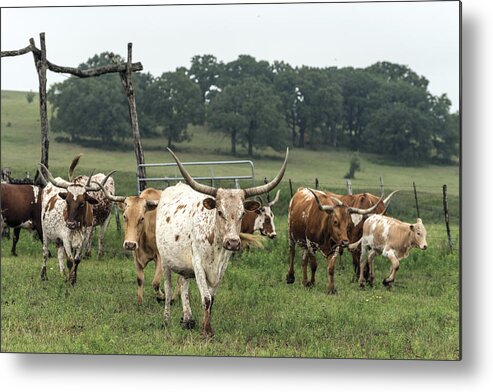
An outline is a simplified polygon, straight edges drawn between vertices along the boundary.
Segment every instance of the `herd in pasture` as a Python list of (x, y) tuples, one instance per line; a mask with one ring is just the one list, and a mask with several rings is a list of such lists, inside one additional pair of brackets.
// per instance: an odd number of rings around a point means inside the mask
[[(273, 201), (265, 204), (259, 196), (274, 190), (283, 178), (287, 165), (289, 153), (287, 149), (283, 164), (274, 179), (266, 184), (245, 189), (216, 188), (199, 183), (192, 178), (175, 154), (169, 149), (185, 181), (161, 190), (149, 188), (136, 196), (116, 196), (113, 172), (73, 176), (80, 157), (75, 157), (68, 171), (68, 178), (54, 177), (48, 169), (40, 163), (40, 174), (45, 186), (1, 184), (1, 226), (15, 228), (11, 254), (15, 255), (20, 228), (35, 230), (43, 244), (41, 279), (47, 280), (46, 262), (49, 256), (48, 243), (55, 243), (60, 272), (72, 285), (76, 285), (78, 264), (90, 253), (93, 232), (99, 225), (98, 257), (103, 255), (103, 239), (110, 219), (112, 206), (116, 204), (123, 212), (125, 238), (122, 246), (133, 254), (137, 278), (137, 300), (140, 305), (143, 300), (144, 269), (150, 261), (155, 261), (155, 271), (152, 283), (157, 301), (164, 301), (164, 322), (169, 323), (172, 298), (172, 272), (178, 275), (177, 285), (183, 308), (182, 327), (192, 329), (195, 325), (190, 305), (189, 280), (195, 278), (200, 294), (203, 311), (202, 332), (207, 338), (215, 335), (211, 323), (211, 313), (216, 293), (225, 273), (231, 256), (246, 247), (259, 245), (259, 237), (256, 232), (271, 239), (276, 237), (273, 207), (279, 199), (279, 190)], [(411, 224), (386, 216), (388, 204), (395, 192), (384, 199), (368, 193), (343, 195), (300, 187), (290, 200), (288, 214), (289, 268), (286, 278), (288, 285), (295, 282), (294, 263), (296, 245), (302, 248), (302, 284), (307, 287), (314, 285), (317, 267), (316, 252), (320, 251), (327, 260), (328, 294), (335, 294), (334, 275), (337, 256), (347, 249), (352, 253), (355, 277), (362, 288), (374, 280), (374, 257), (380, 253), (391, 262), (390, 274), (382, 283), (390, 287), (395, 280), (400, 261), (408, 256), (411, 248), (427, 249), (426, 230), (420, 219)], [(310, 279), (306, 276), (309, 263), (311, 271)], [(164, 293), (160, 288), (164, 276)]]

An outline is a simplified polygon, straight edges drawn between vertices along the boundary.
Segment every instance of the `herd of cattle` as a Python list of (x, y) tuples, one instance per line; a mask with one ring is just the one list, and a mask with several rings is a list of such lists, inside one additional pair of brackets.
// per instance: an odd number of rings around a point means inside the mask
[[(72, 285), (76, 284), (78, 263), (90, 253), (93, 231), (99, 226), (98, 257), (103, 255), (103, 241), (114, 202), (123, 210), (125, 236), (122, 247), (133, 253), (137, 277), (138, 304), (143, 302), (144, 269), (151, 260), (155, 262), (155, 271), (152, 283), (157, 301), (165, 301), (164, 312), (165, 323), (169, 322), (172, 296), (172, 271), (178, 275), (178, 286), (183, 308), (182, 327), (194, 328), (189, 296), (189, 279), (196, 279), (204, 311), (202, 330), (205, 336), (212, 336), (211, 312), (216, 292), (222, 280), (231, 256), (241, 248), (258, 245), (257, 231), (273, 240), (276, 236), (272, 207), (279, 199), (279, 190), (271, 203), (264, 204), (259, 196), (273, 190), (283, 178), (287, 166), (288, 150), (281, 168), (275, 178), (265, 185), (244, 189), (217, 188), (198, 183), (190, 175), (173, 152), (169, 150), (186, 182), (160, 190), (148, 188), (138, 196), (116, 196), (112, 173), (73, 176), (80, 157), (75, 157), (68, 171), (68, 180), (54, 176), (41, 163), (39, 172), (45, 186), (1, 184), (1, 227), (26, 228), (36, 231), (43, 244), (41, 279), (47, 280), (46, 262), (49, 256), (48, 244), (52, 241), (56, 246), (60, 272)], [(295, 282), (294, 263), (296, 244), (302, 248), (302, 284), (308, 287), (314, 284), (317, 267), (316, 252), (320, 251), (327, 259), (328, 293), (335, 294), (334, 275), (336, 259), (346, 248), (352, 253), (355, 275), (361, 287), (374, 282), (373, 260), (377, 253), (387, 257), (391, 264), (391, 273), (383, 282), (387, 287), (394, 282), (400, 261), (407, 257), (411, 248), (427, 249), (426, 230), (419, 218), (415, 224), (405, 223), (385, 215), (390, 200), (394, 192), (384, 199), (370, 194), (343, 195), (300, 187), (290, 201), (288, 214), (289, 268), (286, 278), (288, 284)], [(12, 254), (16, 256), (17, 233), (14, 237)], [(311, 270), (310, 281), (307, 275), (308, 262)], [(161, 290), (161, 281), (164, 276), (164, 294)]]

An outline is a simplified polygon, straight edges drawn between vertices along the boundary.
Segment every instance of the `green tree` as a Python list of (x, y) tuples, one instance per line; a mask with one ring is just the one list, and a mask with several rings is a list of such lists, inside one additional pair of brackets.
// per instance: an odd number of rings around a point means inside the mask
[(173, 72), (166, 72), (156, 79), (148, 89), (148, 98), (151, 100), (149, 104), (149, 110), (156, 124), (162, 131), (163, 135), (167, 137), (168, 143), (168, 147), (172, 147), (172, 142), (191, 141), (191, 136), (187, 131), (188, 124), (198, 124), (203, 122), (204, 108), (200, 88), (190, 77), (186, 68), (179, 68)]
[(190, 74), (192, 79), (199, 85), (204, 102), (206, 102), (208, 93), (211, 87), (218, 85), (220, 76), (223, 71), (224, 64), (217, 61), (216, 57), (207, 53), (206, 55), (197, 55), (193, 57), (191, 61)]

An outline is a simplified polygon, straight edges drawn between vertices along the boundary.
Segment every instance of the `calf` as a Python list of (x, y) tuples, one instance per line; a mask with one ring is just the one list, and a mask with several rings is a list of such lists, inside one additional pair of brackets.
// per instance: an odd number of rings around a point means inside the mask
[(154, 289), (157, 301), (160, 302), (164, 300), (164, 293), (160, 290), (160, 285), (163, 273), (162, 268), (161, 259), (157, 250), (155, 233), (156, 229), (156, 208), (162, 191), (151, 188), (147, 188), (138, 196), (114, 196), (110, 194), (101, 186), (106, 198), (113, 202), (121, 203), (123, 206), (123, 215), (125, 231), (125, 238), (123, 244), (124, 249), (132, 251), (137, 275), (137, 301), (139, 305), (143, 302), (144, 269), (152, 259), (155, 263), (155, 270), (152, 285)]
[(14, 232), (11, 253), (13, 256), (17, 256), (16, 250), (16, 246), (19, 239), (21, 227), (22, 228), (36, 231), (41, 242), (42, 240), (41, 209), (41, 202), (42, 188), (32, 185), (15, 185), (4, 183), (0, 183), (0, 199), (2, 222), (2, 232), (5, 227), (14, 228)]
[(274, 215), (272, 209), (273, 205), (279, 200), (280, 190), (278, 190), (275, 199), (271, 202), (265, 204), (260, 197), (259, 200), (263, 206), (254, 211), (245, 211), (245, 215), (242, 220), (241, 229), (241, 233), (252, 234), (256, 231), (259, 231), (262, 236), (266, 236), (273, 240), (276, 236), (276, 231), (274, 221)]
[(359, 279), (359, 283), (362, 288), (366, 285), (363, 271), (367, 262), (369, 265), (369, 281), (372, 285), (374, 278), (374, 258), (378, 253), (389, 259), (391, 266), (390, 276), (383, 280), (383, 284), (387, 286), (391, 285), (395, 280), (396, 274), (400, 265), (400, 261), (408, 256), (411, 248), (419, 248), (423, 250), (427, 250), (426, 229), (421, 221), (418, 217), (416, 224), (411, 224), (405, 223), (393, 218), (381, 215), (372, 215), (364, 222), (362, 238), (348, 247), (352, 252), (361, 244), (360, 272)]
[[(60, 273), (65, 274), (64, 258), (66, 254), (69, 273), (68, 278), (71, 284), (75, 285), (77, 277), (77, 269), (81, 259), (82, 253), (87, 245), (89, 233), (93, 223), (93, 211), (92, 206), (99, 202), (87, 193), (90, 191), (99, 191), (98, 187), (90, 186), (91, 177), (90, 175), (85, 185), (78, 184), (66, 181), (60, 178), (54, 178), (46, 167), (40, 163), (40, 175), (44, 171), (50, 182), (43, 190), (42, 199), (43, 258), (41, 274), (41, 280), (47, 280), (46, 265), (48, 254), (48, 245), (51, 240), (57, 245)], [(110, 173), (103, 182), (109, 177)]]

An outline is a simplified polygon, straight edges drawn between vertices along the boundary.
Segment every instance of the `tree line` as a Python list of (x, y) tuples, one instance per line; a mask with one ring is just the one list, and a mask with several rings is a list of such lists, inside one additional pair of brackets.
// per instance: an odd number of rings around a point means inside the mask
[[(229, 138), (231, 154), (236, 155), (240, 146), (245, 148), (251, 157), (255, 149), (270, 147), (278, 151), (287, 145), (297, 148), (317, 148), (321, 145), (382, 155), (395, 161), (406, 163), (454, 161), (458, 157), (460, 133), (459, 114), (450, 112), (451, 103), (446, 95), (434, 96), (428, 90), (429, 81), (404, 65), (387, 62), (378, 62), (366, 68), (336, 67), (320, 68), (304, 66), (294, 67), (283, 61), (266, 62), (247, 55), (241, 55), (235, 60), (227, 63), (220, 61), (213, 55), (197, 55), (192, 58), (189, 68), (181, 67), (156, 77), (148, 73), (134, 73), (134, 82), (141, 133), (143, 137), (166, 137), (169, 147), (174, 143), (192, 140), (188, 128), (189, 124), (204, 125), (211, 132), (221, 133)], [(97, 78), (83, 79), (72, 77), (51, 87), (47, 95), (52, 108), (51, 130), (69, 135), (71, 141), (82, 144), (96, 140), (107, 146), (123, 145), (130, 136), (128, 107), (117, 75), (104, 75)], [(107, 65), (115, 60), (124, 62), (121, 57), (106, 52), (95, 56), (79, 66), (85, 68)]]

